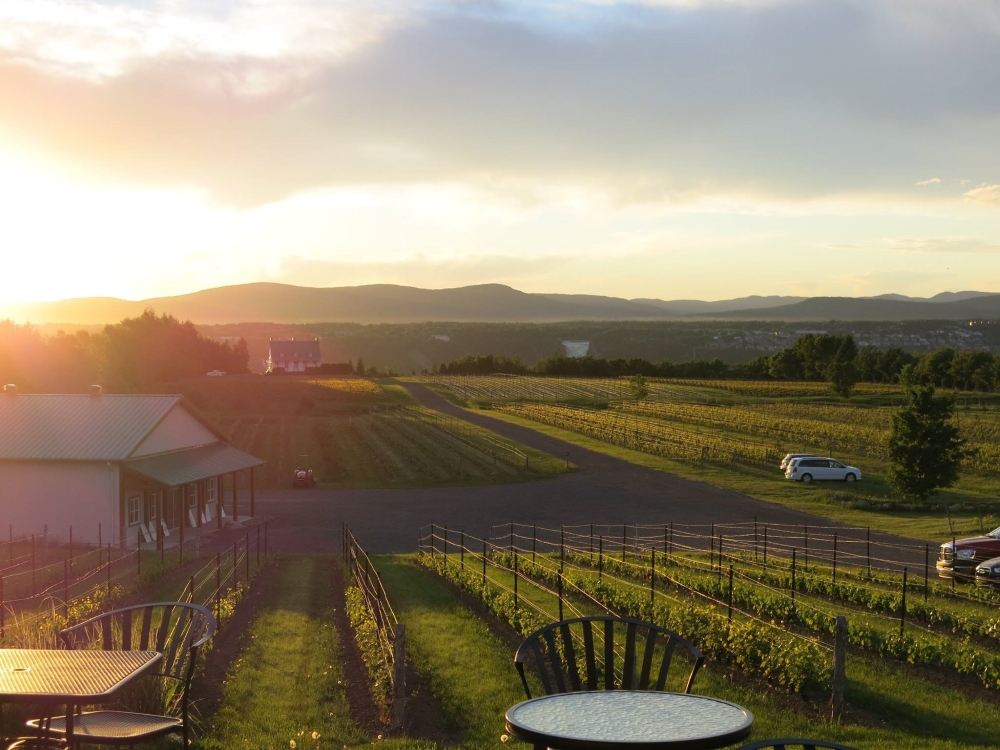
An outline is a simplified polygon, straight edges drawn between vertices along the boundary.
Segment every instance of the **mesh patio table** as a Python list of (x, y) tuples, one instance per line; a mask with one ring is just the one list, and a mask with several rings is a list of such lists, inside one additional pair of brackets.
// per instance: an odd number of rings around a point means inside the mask
[(532, 699), (513, 706), (505, 714), (507, 730), (518, 738), (536, 745), (563, 750), (595, 750), (606, 748), (618, 750), (711, 750), (728, 746), (748, 736), (755, 720), (751, 711), (729, 702), (704, 696), (653, 691), (622, 691), (618, 690), (554, 694)]
[(38, 703), (55, 706), (65, 703), (67, 708), (67, 739), (73, 735), (72, 706), (105, 703), (120, 689), (158, 663), (163, 655), (154, 651), (52, 650), (40, 649), (0, 649), (0, 702)]

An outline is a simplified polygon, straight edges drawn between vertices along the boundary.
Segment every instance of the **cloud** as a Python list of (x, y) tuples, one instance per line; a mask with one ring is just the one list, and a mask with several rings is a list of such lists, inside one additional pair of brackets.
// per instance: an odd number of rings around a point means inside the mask
[(936, 177), (925, 180), (916, 182), (914, 186), (922, 187), (939, 184), (941, 183), (941, 179)]
[(911, 181), (914, 164), (926, 171), (1000, 171), (1000, 151), (980, 148), (1000, 128), (1000, 100), (989, 93), (1000, 62), (997, 13), (991, 2), (912, 3), (901, 0), (790, 0), (786, 2), (542, 3), (383, 2), (155, 2), (138, 5), (21, 0), (5, 4), (0, 19), (0, 147), (53, 161), (86, 179), (206, 191), (218, 202), (253, 207), (318, 187), (377, 183), (570, 184), (601, 191), (620, 204), (693, 201), (707, 195), (736, 194), (795, 201), (842, 194), (892, 193)]
[(965, 193), (964, 197), (973, 202), (979, 204), (991, 206), (1000, 206), (1000, 184), (985, 185), (985, 184)]
[(994, 242), (973, 237), (942, 237), (937, 238), (914, 238), (896, 239), (887, 241), (887, 246), (892, 249), (903, 251), (925, 253), (966, 254), (989, 254), (1000, 253), (1000, 243)]

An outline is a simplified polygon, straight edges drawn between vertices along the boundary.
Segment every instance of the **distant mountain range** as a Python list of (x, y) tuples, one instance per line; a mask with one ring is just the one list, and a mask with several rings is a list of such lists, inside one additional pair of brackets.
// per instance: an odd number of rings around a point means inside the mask
[(646, 320), (717, 319), (781, 321), (878, 320), (894, 321), (927, 319), (954, 320), (1000, 318), (1000, 294), (972, 291), (944, 292), (928, 299), (889, 294), (866, 298), (832, 297), (753, 296), (721, 301), (634, 299), (587, 295), (525, 293), (497, 283), (437, 290), (391, 285), (319, 288), (267, 283), (254, 283), (208, 289), (190, 294), (133, 301), (110, 298), (82, 298), (51, 302), (0, 305), (0, 318), (40, 324), (92, 325), (114, 322), (141, 314), (147, 307), (204, 325), (247, 322), (306, 323), (328, 322), (391, 323), (434, 321), (473, 322), (552, 322), (578, 320)]

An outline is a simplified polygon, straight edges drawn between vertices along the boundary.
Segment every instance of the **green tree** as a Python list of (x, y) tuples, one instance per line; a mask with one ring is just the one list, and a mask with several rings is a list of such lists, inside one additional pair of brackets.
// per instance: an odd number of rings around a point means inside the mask
[(629, 380), (629, 389), (634, 399), (639, 400), (645, 399), (649, 393), (649, 389), (645, 377), (641, 374), (634, 374)]
[(363, 358), (359, 357), (355, 370), (356, 374), (362, 376), (366, 374), (365, 366), (364, 365)]
[(967, 449), (958, 429), (951, 421), (954, 414), (955, 400), (953, 396), (936, 396), (934, 384), (920, 384), (913, 367), (908, 365), (901, 373), (900, 379), (904, 389), (905, 403), (893, 417), (888, 446), (888, 462), (887, 479), (894, 489), (906, 498), (924, 499), (938, 490), (953, 485), (958, 479), (962, 460), (973, 453)]
[(827, 367), (827, 378), (836, 394), (844, 398), (849, 397), (860, 378), (858, 367), (855, 363), (858, 356), (858, 351), (852, 336), (848, 335), (842, 339), (833, 360)]

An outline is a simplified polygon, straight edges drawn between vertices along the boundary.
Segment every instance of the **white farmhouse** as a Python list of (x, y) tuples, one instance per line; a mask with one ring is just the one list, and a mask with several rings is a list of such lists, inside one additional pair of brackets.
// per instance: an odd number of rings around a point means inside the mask
[(267, 367), (267, 372), (273, 372), (280, 369), (286, 372), (305, 372), (311, 369), (319, 367), (322, 363), (319, 339), (298, 340), (293, 337), (290, 341), (269, 339), (269, 356), (265, 363)]
[[(264, 462), (228, 444), (225, 437), (179, 395), (106, 395), (95, 385), (89, 394), (19, 394), (15, 386), (6, 386), (0, 398), (0, 520), (4, 533), (18, 536), (45, 533), (66, 541), (72, 526), (73, 540), (90, 544), (99, 542), (134, 545), (137, 541), (173, 544), (201, 533), (204, 527), (221, 528), (224, 516), (246, 516), (254, 514), (253, 468)], [(224, 511), (223, 481), (226, 474), (232, 474), (229, 512)], [(250, 496), (239, 503), (237, 473), (246, 477)]]

